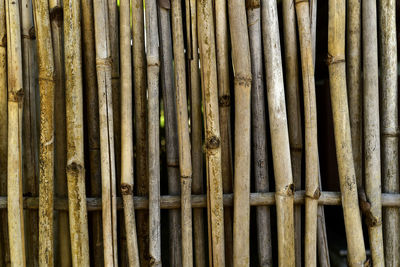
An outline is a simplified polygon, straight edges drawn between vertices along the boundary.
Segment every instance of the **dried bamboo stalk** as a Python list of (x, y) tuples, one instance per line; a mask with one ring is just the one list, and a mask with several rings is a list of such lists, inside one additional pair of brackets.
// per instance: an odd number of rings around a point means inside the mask
[(63, 8), (64, 12), (64, 36), (66, 95), (66, 116), (67, 138), (67, 165), (66, 167), (68, 186), (69, 218), (70, 225), (72, 266), (89, 266), (89, 252), (88, 231), (84, 166), (84, 139), (83, 128), (82, 73), (81, 50), (80, 2), (72, 0), (65, 0)]
[[(261, 14), (259, 1), (253, 1), (251, 5), (247, 4), (247, 21), (249, 32), (249, 36), (251, 53), (252, 75), (252, 91), (251, 95), (252, 111), (252, 124), (253, 164), (255, 179), (255, 188), (256, 192), (269, 192), (269, 186), (268, 164), (267, 151), (267, 140), (265, 96), (262, 48), (261, 23)], [(263, 267), (272, 266), (272, 249), (271, 236), (270, 213), (269, 207), (258, 207), (256, 212), (259, 266)], [(252, 1), (246, 1), (249, 3)]]
[(133, 199), (134, 176), (133, 153), (133, 122), (132, 113), (133, 109), (132, 102), (132, 72), (131, 49), (130, 7), (130, 0), (121, 0), (120, 5), (120, 29), (121, 33), (120, 38), (121, 64), (121, 142), (122, 146), (121, 163), (121, 192), (124, 204), (124, 218), (126, 230), (127, 248), (128, 257), (130, 266), (140, 266), (136, 228), (134, 204)]
[[(397, 63), (396, 17), (396, 1), (388, 0), (379, 1), (380, 50), (381, 70), (381, 116), (382, 156), (383, 192), (388, 193), (399, 193), (398, 141), (399, 128), (398, 123), (398, 93), (397, 74), (398, 70)], [(385, 258), (385, 264), (388, 266), (395, 266), (400, 265), (400, 242), (399, 237), (396, 233), (400, 226), (400, 214), (398, 209), (386, 208), (383, 211), (383, 228), (385, 246), (384, 250)]]
[(262, 22), (265, 66), (267, 75), (268, 101), (270, 127), (273, 159), (276, 189), (277, 222), (278, 230), (278, 262), (279, 266), (295, 266), (294, 226), (293, 205), (293, 194), (294, 188), (293, 184), (287, 123), (282, 68), (277, 9), (276, 2), (263, 0), (261, 3), (262, 9)]
[(348, 260), (349, 266), (364, 266), (366, 258), (360, 213), (358, 203), (357, 186), (351, 146), (351, 138), (349, 116), (347, 101), (345, 58), (345, 12), (346, 4), (344, 0), (329, 0), (329, 7), (328, 36), (328, 57), (332, 109), (333, 113), (334, 131), (339, 172), (340, 184), (342, 195), (342, 202), (348, 250)]
[[(168, 1), (166, 5), (161, 4), (164, 2), (159, 2), (159, 24), (160, 40), (161, 84), (163, 95), (165, 126), (166, 152), (166, 158), (168, 178), (168, 193), (171, 195), (180, 195), (179, 172), (179, 151), (178, 144), (177, 121), (176, 105), (174, 87), (173, 51), (172, 47), (170, 9), (170, 2)], [(170, 234), (169, 241), (169, 258), (171, 266), (182, 266), (181, 225), (181, 215), (179, 210), (171, 210), (169, 213), (169, 230)]]
[(112, 66), (112, 62), (110, 47), (109, 20), (107, 2), (106, 0), (93, 2), (94, 12), (94, 20), (96, 55), (96, 66), (98, 86), (99, 108), (100, 136), (101, 169), (102, 185), (102, 216), (104, 251), (104, 262), (105, 266), (118, 266), (117, 220), (116, 199), (116, 181), (115, 164), (114, 141), (113, 111), (111, 78)]
[(215, 50), (214, 27), (212, 4), (211, 0), (198, 0), (197, 5), (198, 37), (201, 67), (201, 77), (203, 92), (203, 104), (205, 119), (204, 118), (205, 130), (206, 163), (207, 175), (207, 194), (209, 246), (209, 265), (214, 267), (225, 266), (224, 232), (223, 215), (223, 203), (221, 157), (221, 147), (218, 104), (217, 79), (217, 71)]
[(54, 214), (53, 203), (54, 195), (54, 142), (55, 138), (54, 131), (54, 118), (55, 68), (54, 64), (50, 17), (48, 0), (34, 1), (35, 26), (36, 32), (39, 72), (40, 113), (40, 128), (39, 175), (39, 266), (54, 266)]

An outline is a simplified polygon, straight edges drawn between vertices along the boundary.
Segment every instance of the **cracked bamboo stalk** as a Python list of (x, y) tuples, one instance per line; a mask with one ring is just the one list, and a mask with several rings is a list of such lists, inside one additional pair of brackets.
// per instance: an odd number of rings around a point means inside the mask
[(281, 56), (279, 34), (278, 18), (276, 2), (266, 0), (262, 0), (261, 4), (262, 8), (262, 22), (265, 64), (267, 81), (267, 92), (273, 161), (276, 189), (277, 224), (278, 228), (278, 266), (295, 266), (295, 259), (294, 228), (293, 203), (293, 194), (294, 188), (293, 184), (288, 131), (285, 102), (283, 79)]
[(35, 23), (39, 71), (40, 114), (40, 127), (39, 174), (39, 266), (54, 266), (54, 207), (54, 144), (55, 137), (54, 132), (54, 112), (55, 72), (52, 41), (49, 7), (48, 0), (40, 0), (34, 2), (34, 7)]
[(348, 263), (350, 267), (357, 266), (364, 266), (366, 261), (366, 257), (358, 199), (356, 179), (353, 160), (350, 127), (347, 99), (345, 55), (345, 16), (346, 4), (345, 0), (329, 0), (328, 35), (328, 61), (330, 84), (331, 98), (334, 127), (334, 131), (339, 172), (340, 186), (342, 194), (342, 202), (348, 251)]
[[(398, 155), (398, 137), (399, 133), (398, 118), (398, 92), (397, 75), (398, 71), (397, 62), (396, 16), (396, 1), (390, 0), (381, 0), (379, 3), (380, 16), (379, 14), (380, 37), (381, 87), (381, 116), (382, 156), (383, 192), (388, 193), (399, 193), (399, 178)], [(400, 243), (399, 236), (395, 234), (398, 230), (400, 225), (400, 218), (399, 209), (385, 208), (383, 211), (383, 229), (385, 246), (384, 250), (385, 258), (385, 264), (388, 266), (396, 266), (400, 265)]]
[[(170, 1), (161, 1), (158, 3), (159, 8), (160, 53), (161, 65), (160, 71), (161, 84), (163, 96), (165, 124), (166, 154), (168, 181), (168, 193), (171, 195), (180, 195), (179, 172), (179, 160), (176, 104), (174, 86), (173, 52), (171, 34)], [(171, 266), (182, 266), (181, 223), (181, 215), (179, 210), (171, 210), (169, 213), (169, 230), (170, 234), (169, 241), (169, 258)]]
[[(252, 124), (253, 164), (255, 179), (255, 188), (256, 192), (269, 192), (269, 186), (268, 163), (267, 150), (267, 136), (265, 96), (264, 78), (263, 69), (262, 43), (261, 30), (261, 14), (259, 1), (247, 1), (247, 22), (249, 30), (249, 36), (251, 53), (252, 73), (252, 91), (251, 95), (252, 109)], [(270, 207), (257, 207), (256, 214), (259, 266), (263, 267), (272, 266), (272, 249), (271, 236), (270, 211)]]
[[(228, 26), (228, 18), (226, 1), (214, 1), (215, 15), (215, 31), (216, 45), (217, 67), (218, 86), (220, 130), (221, 138), (221, 156), (223, 187), (223, 193), (232, 193), (233, 189), (232, 143), (231, 136), (231, 126), (230, 89), (229, 74), (228, 43), (228, 35), (229, 31)], [(231, 208), (225, 208), (224, 211), (225, 259), (225, 264), (228, 266), (233, 266), (233, 212)]]
[[(288, 104), (288, 123), (291, 159), (294, 185), (296, 191), (301, 189), (302, 161), (302, 152), (303, 148), (302, 139), (302, 127), (300, 105), (300, 101), (299, 78), (297, 46), (296, 26), (295, 7), (292, 0), (283, 0), (282, 4), (283, 18), (283, 25), (285, 60), (286, 82), (286, 92)], [(302, 256), (301, 217), (301, 206), (295, 206), (294, 209), (295, 231), (295, 255), (296, 267), (301, 267), (302, 263)]]
[[(100, 140), (99, 127), (99, 113), (98, 88), (97, 83), (95, 45), (94, 27), (93, 0), (81, 0), (82, 16), (82, 29), (83, 33), (82, 37), (84, 69), (84, 77), (85, 95), (87, 108), (86, 110), (88, 138), (88, 146), (90, 191), (89, 194), (92, 197), (101, 197), (101, 191)], [(100, 266), (104, 265), (102, 227), (102, 216), (101, 211), (89, 213), (91, 221), (92, 244), (93, 254), (97, 256), (92, 258), (94, 266)]]
[(89, 266), (89, 244), (87, 215), (85, 181), (84, 168), (84, 144), (83, 121), (83, 101), (81, 49), (80, 4), (78, 1), (70, 0), (65, 0), (63, 8), (64, 16), (64, 37), (66, 96), (66, 116), (67, 138), (67, 164), (66, 168), (68, 187), (68, 198), (72, 262), (73, 266)]
[(207, 200), (209, 245), (209, 265), (215, 267), (225, 266), (224, 232), (223, 215), (223, 203), (221, 157), (220, 135), (217, 86), (217, 70), (215, 48), (214, 26), (212, 4), (212, 0), (199, 0), (197, 3), (197, 10), (198, 32), (201, 68), (201, 79), (203, 91), (203, 106), (205, 117), (204, 121), (205, 127), (206, 166), (207, 176)]
[(140, 266), (136, 227), (135, 214), (133, 198), (134, 179), (133, 150), (133, 119), (132, 114), (133, 110), (132, 99), (132, 72), (131, 49), (130, 7), (130, 0), (120, 0), (120, 29), (121, 73), (121, 143), (122, 147), (121, 162), (121, 191), (124, 207), (124, 217), (126, 232), (128, 261), (129, 259), (129, 266)]
[(111, 45), (110, 43), (108, 6), (106, 0), (93, 1), (96, 56), (96, 66), (98, 87), (99, 107), (100, 137), (101, 170), (102, 184), (102, 216), (104, 255), (104, 262), (105, 266), (118, 266), (117, 220), (116, 197), (116, 180), (115, 165), (114, 142), (113, 112), (111, 75), (112, 69)]
[(8, 129), (7, 180), (7, 202), (9, 238), (11, 266), (26, 266), (24, 226), (24, 222), (22, 190), (22, 139), (22, 123), (23, 103), (24, 95), (23, 86), (22, 61), (21, 32), (19, 8), (19, 2), (12, 0), (6, 0), (6, 7), (7, 35), (7, 53), (8, 85)]

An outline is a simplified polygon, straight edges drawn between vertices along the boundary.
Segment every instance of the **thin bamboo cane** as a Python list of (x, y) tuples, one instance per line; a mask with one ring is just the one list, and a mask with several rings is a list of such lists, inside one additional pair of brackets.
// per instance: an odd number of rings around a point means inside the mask
[[(265, 104), (265, 100), (262, 47), (261, 26), (261, 22), (260, 1), (247, 1), (247, 22), (249, 30), (249, 36), (251, 53), (252, 73), (252, 93), (251, 97), (252, 107), (252, 117), (253, 157), (254, 155), (253, 163), (255, 179), (255, 186), (256, 192), (269, 192), (269, 186), (268, 164), (267, 151), (267, 137)], [(270, 213), (269, 207), (258, 207), (256, 212), (257, 220), (257, 235), (258, 243), (259, 265), (263, 267), (272, 266), (272, 249), (271, 236)]]
[(342, 202), (348, 250), (348, 260), (349, 266), (364, 266), (366, 258), (359, 207), (358, 203), (357, 186), (351, 146), (351, 138), (349, 116), (347, 101), (346, 79), (345, 66), (345, 12), (346, 4), (344, 0), (329, 0), (328, 42), (328, 60), (332, 109), (333, 113), (334, 131), (339, 172), (340, 184), (342, 195)]
[(224, 232), (223, 215), (223, 203), (221, 157), (221, 147), (218, 104), (217, 79), (217, 71), (215, 50), (214, 27), (212, 4), (211, 0), (198, 0), (197, 5), (198, 36), (200, 54), (201, 72), (201, 77), (203, 92), (203, 105), (205, 118), (204, 122), (205, 126), (205, 136), (207, 180), (207, 194), (209, 245), (209, 265), (216, 267), (225, 266)]
[(54, 211), (53, 207), (54, 191), (54, 142), (55, 138), (54, 131), (54, 112), (55, 72), (51, 30), (49, 8), (48, 0), (34, 1), (35, 26), (36, 32), (39, 72), (40, 111), (40, 128), (39, 175), (39, 266), (54, 266)]
[(66, 116), (67, 138), (67, 164), (66, 169), (68, 185), (69, 219), (70, 225), (72, 266), (89, 266), (89, 252), (88, 231), (84, 167), (84, 143), (83, 128), (82, 73), (81, 50), (80, 2), (72, 0), (65, 0), (63, 8), (64, 20), (64, 36), (66, 95)]
[(24, 92), (23, 87), (21, 39), (20, 23), (19, 2), (7, 0), (6, 5), (7, 37), (8, 87), (8, 137), (7, 172), (8, 220), (10, 252), (11, 266), (26, 266), (23, 205), (22, 192), (22, 131), (22, 120)]
[(382, 225), (381, 188), (381, 166), (380, 143), (379, 103), (378, 56), (378, 52), (376, 10), (376, 2), (370, 1), (365, 1), (362, 6), (363, 51), (363, 62), (364, 106), (364, 149), (365, 183), (365, 191), (370, 208), (366, 213), (366, 221), (368, 228), (372, 259), (374, 266), (384, 266), (384, 255)]
[[(390, 0), (383, 0), (379, 2), (380, 45), (381, 73), (381, 113), (382, 156), (383, 192), (388, 193), (399, 193), (398, 141), (399, 130), (398, 121), (398, 95), (397, 74), (398, 70), (397, 63), (396, 17), (396, 1)], [(398, 209), (386, 208), (383, 211), (383, 228), (385, 247), (385, 264), (388, 266), (396, 266), (400, 265), (400, 241), (399, 237), (396, 233), (400, 226), (400, 214)]]
[[(229, 74), (228, 43), (228, 35), (229, 31), (228, 26), (228, 18), (226, 1), (214, 1), (215, 15), (215, 29), (216, 47), (218, 83), (219, 109), (219, 116), (221, 140), (221, 153), (223, 188), (223, 193), (231, 193), (233, 190), (233, 177), (232, 154), (231, 127), (230, 89)], [(226, 208), (224, 211), (225, 259), (225, 264), (228, 266), (233, 266), (233, 212), (231, 208)]]
[(310, 0), (309, 6), (309, 10), (310, 16), (309, 14), (310, 20), (311, 38), (312, 50), (312, 54), (314, 69), (315, 67), (316, 47), (316, 43), (317, 23), (317, 0)]
[(122, 0), (120, 3), (120, 29), (121, 33), (120, 38), (121, 64), (121, 142), (122, 146), (121, 163), (121, 192), (124, 203), (124, 218), (126, 230), (127, 245), (128, 257), (130, 266), (140, 266), (139, 257), (136, 228), (134, 204), (133, 199), (134, 174), (133, 155), (133, 122), (132, 113), (133, 109), (132, 102), (132, 72), (131, 49), (130, 5), (130, 0)]
[(288, 132), (284, 92), (282, 68), (280, 46), (277, 7), (275, 2), (263, 0), (261, 3), (262, 9), (262, 20), (264, 51), (265, 65), (267, 73), (268, 102), (271, 138), (274, 169), (276, 189), (277, 222), (278, 230), (278, 262), (279, 266), (295, 266), (295, 258), (294, 229), (293, 202), (293, 194), (294, 188), (293, 184)]
[[(87, 110), (86, 108), (89, 154), (89, 167), (90, 189), (89, 195), (92, 197), (101, 197), (101, 168), (100, 153), (99, 114), (98, 87), (97, 83), (95, 45), (94, 27), (93, 0), (81, 0), (82, 14), (82, 29), (83, 33), (82, 37), (84, 69), (84, 83), (86, 94), (86, 100)], [(90, 216), (92, 227), (91, 227), (93, 251), (93, 260), (94, 266), (104, 266), (102, 227), (102, 216), (101, 212), (93, 212), (88, 216)]]
[[(283, 26), (285, 53), (286, 88), (287, 99), (288, 103), (288, 123), (290, 147), (292, 169), (294, 185), (296, 191), (301, 189), (302, 161), (302, 152), (303, 148), (300, 103), (299, 77), (298, 64), (297, 45), (296, 26), (295, 7), (292, 0), (283, 0), (282, 4), (283, 20)], [(301, 267), (302, 263), (302, 251), (301, 222), (301, 207), (296, 205), (294, 209), (295, 231), (295, 255), (296, 267)]]
[[(160, 37), (161, 81), (161, 85), (163, 92), (164, 114), (165, 120), (166, 155), (168, 178), (168, 193), (171, 195), (180, 195), (179, 172), (179, 151), (178, 144), (177, 121), (176, 104), (174, 88), (173, 53), (171, 34), (170, 1), (159, 2), (159, 25)], [(169, 230), (170, 234), (169, 243), (170, 262), (171, 266), (182, 266), (181, 223), (181, 215), (179, 210), (171, 210), (169, 213)]]
[(118, 266), (118, 256), (117, 229), (116, 190), (115, 158), (114, 153), (114, 137), (112, 93), (111, 76), (112, 68), (111, 61), (112, 61), (110, 48), (109, 21), (107, 0), (93, 1), (96, 50), (96, 66), (98, 86), (99, 106), (100, 138), (101, 167), (102, 187), (102, 211), (104, 254), (104, 262), (105, 266)]

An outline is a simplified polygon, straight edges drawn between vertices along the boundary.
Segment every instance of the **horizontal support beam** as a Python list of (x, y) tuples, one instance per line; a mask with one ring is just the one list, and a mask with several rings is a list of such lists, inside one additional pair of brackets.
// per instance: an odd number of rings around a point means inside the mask
[[(275, 205), (275, 192), (269, 192), (267, 193), (250, 193), (250, 206), (266, 206)], [(321, 205), (341, 205), (341, 194), (338, 192), (322, 192), (318, 202)], [(180, 196), (162, 195), (160, 203), (161, 209), (179, 209), (181, 204)], [(382, 193), (382, 205), (386, 207), (400, 207), (400, 194), (392, 194)], [(87, 197), (87, 207), (88, 211), (100, 211), (102, 206), (101, 202), (101, 198), (93, 198)], [(192, 208), (206, 208), (206, 195), (192, 195)], [(38, 197), (24, 197), (24, 209), (38, 209)], [(145, 197), (141, 197), (135, 196), (134, 199), (135, 205), (135, 209), (141, 210), (148, 209), (148, 199)], [(57, 210), (68, 210), (68, 199), (55, 198), (54, 203), (54, 208)], [(295, 204), (300, 205), (304, 204), (305, 195), (305, 191), (297, 191), (295, 194)], [(233, 194), (224, 194), (224, 206), (233, 206)], [(7, 209), (7, 197), (0, 197), (0, 209)], [(118, 196), (117, 201), (118, 210), (123, 208), (122, 202), (122, 198)]]

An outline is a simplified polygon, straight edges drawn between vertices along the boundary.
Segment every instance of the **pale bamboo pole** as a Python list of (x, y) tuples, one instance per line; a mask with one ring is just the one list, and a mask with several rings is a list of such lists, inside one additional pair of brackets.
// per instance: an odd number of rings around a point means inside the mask
[[(301, 190), (302, 160), (302, 152), (303, 148), (300, 103), (299, 77), (296, 26), (295, 7), (292, 0), (283, 0), (282, 4), (283, 20), (283, 25), (285, 60), (286, 82), (286, 92), (287, 98), (289, 139), (290, 143), (291, 163), (295, 190)], [(295, 206), (294, 209), (295, 233), (295, 255), (296, 267), (301, 267), (302, 263), (302, 258), (301, 215), (301, 206)]]
[[(269, 192), (269, 186), (268, 164), (267, 149), (267, 140), (265, 94), (263, 66), (262, 46), (260, 1), (247, 1), (247, 21), (249, 32), (249, 36), (251, 53), (252, 75), (252, 89), (251, 98), (252, 112), (253, 164), (255, 179), (255, 188), (256, 192)], [(260, 267), (272, 266), (272, 249), (271, 236), (270, 211), (270, 207), (257, 207), (256, 215), (259, 264)]]
[(349, 266), (364, 266), (366, 259), (360, 212), (358, 203), (357, 186), (353, 160), (348, 106), (347, 101), (346, 75), (345, 64), (345, 18), (346, 2), (343, 0), (329, 0), (328, 46), (328, 60), (332, 109), (333, 113), (335, 141), (339, 172), (340, 184), (342, 195), (342, 202), (346, 232), (348, 252), (348, 262)]
[[(228, 57), (228, 35), (229, 31), (228, 26), (228, 14), (226, 1), (214, 1), (215, 15), (215, 29), (216, 47), (218, 86), (219, 108), (219, 116), (221, 140), (221, 156), (223, 187), (223, 193), (233, 193), (233, 172), (232, 151), (231, 128), (230, 88), (229, 73), (229, 69), (230, 65)], [(233, 266), (233, 212), (231, 208), (224, 208), (225, 261), (226, 266)]]
[(278, 266), (295, 266), (295, 259), (294, 228), (293, 201), (293, 194), (294, 188), (292, 176), (288, 130), (286, 112), (284, 91), (280, 44), (279, 35), (278, 19), (276, 2), (265, 0), (261, 1), (262, 11), (262, 22), (265, 64), (267, 81), (269, 116), (273, 159), (276, 189), (277, 224), (278, 228)]
[(132, 72), (131, 49), (130, 5), (130, 0), (121, 0), (120, 5), (120, 32), (121, 70), (121, 143), (122, 147), (121, 162), (121, 192), (124, 204), (124, 218), (126, 230), (127, 246), (127, 251), (129, 262), (129, 266), (140, 266), (138, 245), (137, 240), (135, 214), (133, 198), (134, 179), (133, 150), (133, 119), (132, 114), (133, 110), (132, 99), (133, 101), (132, 88)]
[(54, 266), (54, 206), (54, 142), (55, 138), (54, 131), (54, 114), (55, 70), (53, 54), (52, 38), (48, 0), (34, 1), (34, 9), (38, 59), (39, 71), (40, 114), (40, 127), (39, 174), (39, 266)]
[(111, 48), (109, 30), (109, 21), (107, 0), (93, 1), (94, 13), (95, 45), (96, 49), (96, 66), (98, 86), (99, 108), (100, 136), (101, 169), (102, 185), (102, 211), (104, 254), (104, 262), (105, 266), (118, 266), (117, 223), (116, 196), (116, 177), (115, 170), (114, 139), (113, 112), (111, 76), (112, 68)]
[[(383, 193), (399, 193), (398, 141), (399, 130), (398, 121), (398, 93), (397, 74), (398, 70), (397, 63), (396, 17), (396, 1), (390, 0), (381, 0), (379, 3), (380, 16), (379, 14), (380, 38), (381, 88), (381, 116), (382, 154)], [(396, 234), (400, 226), (400, 214), (398, 209), (388, 208), (383, 209), (383, 229), (385, 245), (385, 264), (388, 266), (396, 266), (400, 265), (400, 240), (398, 235)]]
[[(170, 2), (159, 2), (159, 22), (160, 42), (161, 84), (163, 95), (165, 126), (166, 152), (166, 156), (168, 179), (168, 193), (171, 195), (180, 195), (179, 172), (179, 156), (177, 124), (176, 102), (174, 88), (173, 50), (172, 45), (171, 33)], [(171, 210), (169, 213), (169, 230), (170, 234), (169, 241), (169, 257), (171, 266), (182, 266), (182, 256), (181, 217), (180, 210)]]
[(66, 96), (66, 116), (67, 138), (67, 164), (66, 169), (68, 185), (69, 219), (70, 225), (72, 266), (89, 266), (89, 244), (86, 201), (85, 179), (84, 172), (84, 144), (83, 121), (83, 101), (81, 49), (80, 2), (72, 0), (64, 0), (63, 12), (64, 18), (64, 37)]
[(317, 0), (310, 0), (309, 6), (309, 10), (310, 16), (309, 14), (310, 20), (311, 38), (312, 52), (312, 56), (314, 68), (315, 69), (316, 48), (316, 43), (317, 23)]
[(205, 126), (206, 167), (207, 171), (207, 200), (209, 243), (209, 265), (216, 267), (225, 266), (224, 232), (223, 215), (223, 203), (221, 157), (220, 135), (217, 86), (217, 73), (214, 32), (214, 26), (212, 4), (212, 0), (198, 0), (197, 5), (198, 37), (200, 54), (201, 72), (201, 79), (203, 91), (203, 106), (205, 118), (204, 122)]

